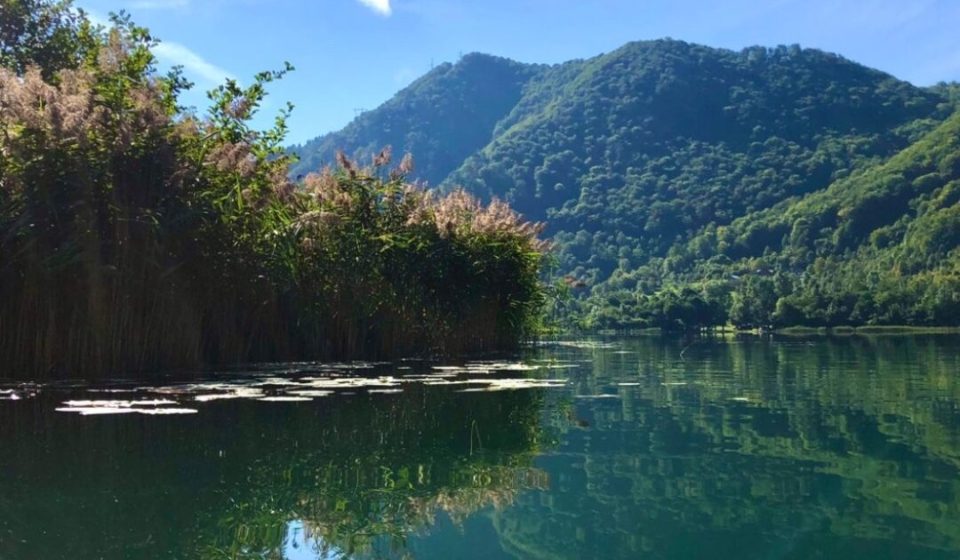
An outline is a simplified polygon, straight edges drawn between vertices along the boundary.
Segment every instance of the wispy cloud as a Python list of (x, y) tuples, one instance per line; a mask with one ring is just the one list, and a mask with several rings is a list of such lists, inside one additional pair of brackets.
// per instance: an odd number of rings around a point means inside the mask
[(110, 24), (109, 18), (105, 17), (94, 11), (88, 10), (90, 9), (83, 8), (86, 15), (90, 22), (95, 25), (99, 25), (105, 27), (110, 27), (111, 23)]
[(392, 12), (390, 0), (359, 0), (360, 3), (380, 14), (384, 16), (389, 16)]
[(399, 87), (405, 87), (410, 84), (418, 77), (418, 73), (413, 68), (405, 66), (398, 69), (394, 74), (394, 83)]
[(185, 8), (190, 4), (189, 0), (136, 0), (130, 3), (130, 8), (141, 9), (157, 10), (172, 9), (180, 9)]
[(188, 76), (201, 79), (212, 84), (219, 84), (225, 80), (233, 77), (229, 72), (205, 60), (199, 55), (183, 45), (171, 42), (162, 42), (154, 48), (155, 55), (162, 60), (173, 65), (179, 65), (183, 66)]

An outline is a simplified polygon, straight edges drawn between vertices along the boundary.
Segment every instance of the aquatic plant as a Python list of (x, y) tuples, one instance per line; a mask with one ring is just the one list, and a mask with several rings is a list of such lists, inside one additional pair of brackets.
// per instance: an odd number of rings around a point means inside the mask
[[(513, 345), (535, 331), (544, 296), (539, 276), (545, 246), (537, 238), (543, 226), (525, 222), (500, 201), (485, 205), (461, 191), (441, 197), (403, 180), (413, 165), (409, 156), (391, 170), (389, 149), (364, 168), (342, 156), (337, 165), (296, 183), (287, 176), (291, 159), (282, 148), (290, 105), (280, 112), (271, 130), (256, 130), (250, 123), (267, 94), (267, 85), (293, 69), (288, 63), (283, 70), (258, 74), (248, 87), (231, 79), (208, 94), (212, 104), (204, 116), (182, 109), (177, 96), (191, 86), (178, 71), (159, 75), (151, 50), (158, 41), (123, 14), (115, 15), (109, 28), (94, 25), (68, 2), (15, 0), (9, 14), (33, 34), (11, 33), (0, 49), (0, 324), (0, 373), (19, 376), (91, 376), (250, 361), (397, 355), (423, 351), (488, 350)], [(57, 55), (35, 48), (37, 36), (59, 38)]]

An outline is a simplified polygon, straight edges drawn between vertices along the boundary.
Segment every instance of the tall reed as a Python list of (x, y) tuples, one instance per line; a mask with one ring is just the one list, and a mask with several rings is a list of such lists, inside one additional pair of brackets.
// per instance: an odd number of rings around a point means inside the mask
[[(403, 180), (413, 167), (409, 156), (391, 170), (389, 149), (363, 168), (341, 156), (338, 165), (294, 183), (286, 176), (290, 160), (282, 147), (290, 107), (280, 113), (273, 130), (255, 130), (248, 124), (266, 95), (266, 85), (290, 70), (260, 73), (246, 89), (231, 80), (210, 93), (212, 106), (202, 118), (182, 111), (176, 98), (189, 85), (177, 72), (164, 77), (155, 72), (151, 36), (121, 14), (109, 29), (93, 27), (80, 12), (68, 18), (44, 18), (73, 50), (67, 56), (32, 58), (34, 51), (4, 40), (0, 83), (0, 375), (25, 377), (110, 375), (267, 360), (395, 356), (423, 351), (465, 352), (512, 346), (535, 330), (544, 294), (539, 278), (544, 249), (540, 225), (527, 223), (500, 201), (485, 205), (461, 190), (442, 197)], [(62, 10), (69, 2), (15, 0), (41, 10)]]

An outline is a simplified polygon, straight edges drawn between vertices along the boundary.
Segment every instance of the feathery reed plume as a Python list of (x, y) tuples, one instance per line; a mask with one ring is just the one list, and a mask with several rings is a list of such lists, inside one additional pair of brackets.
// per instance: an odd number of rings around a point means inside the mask
[(358, 171), (353, 163), (342, 151), (338, 150), (336, 156), (337, 165), (341, 168), (352, 178), (356, 177)]
[(410, 174), (414, 169), (414, 163), (412, 155), (410, 153), (406, 153), (397, 167), (390, 171), (390, 179), (395, 181), (403, 178)]
[(380, 153), (376, 155), (373, 159), (373, 166), (377, 168), (388, 165), (391, 160), (391, 146), (387, 146), (382, 149)]
[[(525, 222), (501, 200), (485, 205), (461, 189), (442, 197), (403, 179), (414, 167), (409, 153), (385, 178), (380, 168), (390, 164), (391, 148), (385, 148), (363, 169), (339, 152), (336, 166), (309, 175), (298, 185), (287, 177), (289, 158), (282, 147), (286, 112), (282, 112), (273, 130), (257, 131), (247, 122), (265, 94), (265, 84), (290, 70), (259, 74), (246, 90), (231, 81), (211, 92), (212, 106), (208, 117), (179, 114), (175, 95), (186, 86), (178, 75), (160, 76), (154, 71), (147, 32), (120, 18), (111, 29), (92, 32), (93, 50), (76, 44), (75, 67), (0, 66), (0, 306), (0, 355), (14, 357), (0, 365), (0, 374), (92, 376), (263, 360), (389, 356), (429, 350), (451, 351), (485, 350), (513, 345), (535, 331), (544, 295), (539, 276), (545, 246), (539, 238), (543, 225)], [(30, 60), (25, 50), (15, 60)]]

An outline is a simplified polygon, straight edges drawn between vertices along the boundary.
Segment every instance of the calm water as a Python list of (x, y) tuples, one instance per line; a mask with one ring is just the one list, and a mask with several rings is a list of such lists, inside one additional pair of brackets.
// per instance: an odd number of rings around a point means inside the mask
[[(464, 370), (435, 368), (458, 364), (411, 362), (354, 367), (298, 364), (215, 378), (201, 385), (116, 383), (108, 386), (0, 386), (0, 560), (39, 559), (255, 558), (590, 559), (960, 559), (960, 336), (923, 337), (704, 340), (608, 339), (603, 347), (542, 346), (500, 364), (475, 364)], [(55, 411), (76, 400), (123, 400), (115, 408), (196, 410), (185, 415), (84, 414), (105, 403), (72, 403), (74, 411)], [(562, 380), (547, 385), (499, 379)]]

